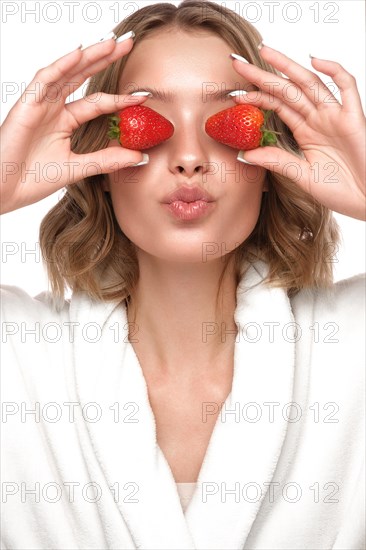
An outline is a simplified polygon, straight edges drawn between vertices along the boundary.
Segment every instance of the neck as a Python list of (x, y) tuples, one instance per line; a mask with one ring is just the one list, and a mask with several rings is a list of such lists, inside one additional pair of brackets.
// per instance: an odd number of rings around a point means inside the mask
[(234, 319), (236, 304), (236, 280), (231, 257), (222, 280), (218, 304), (216, 309), (216, 301), (219, 284), (225, 265), (221, 258), (207, 262), (193, 263), (168, 262), (151, 256), (139, 249), (138, 253), (139, 269), (139, 279), (128, 308), (128, 322), (134, 324), (134, 332), (130, 339), (140, 361), (144, 368), (162, 375), (196, 375), (227, 367), (227, 358), (233, 352), (237, 329)]

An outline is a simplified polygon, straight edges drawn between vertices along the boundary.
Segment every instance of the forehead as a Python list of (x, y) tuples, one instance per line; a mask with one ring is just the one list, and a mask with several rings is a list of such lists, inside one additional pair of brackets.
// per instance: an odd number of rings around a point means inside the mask
[(217, 35), (206, 31), (191, 33), (180, 31), (155, 31), (155, 32), (134, 46), (126, 63), (120, 82), (120, 93), (142, 86), (157, 87), (176, 92), (176, 95), (194, 91), (201, 93), (202, 89), (212, 90), (217, 89), (243, 87), (249, 83), (233, 69), (230, 54), (234, 49)]

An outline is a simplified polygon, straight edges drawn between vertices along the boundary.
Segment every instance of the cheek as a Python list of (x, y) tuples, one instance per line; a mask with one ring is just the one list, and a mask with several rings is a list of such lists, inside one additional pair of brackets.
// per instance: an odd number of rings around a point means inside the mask
[[(222, 211), (220, 233), (225, 236), (231, 243), (231, 248), (233, 248), (233, 243), (239, 244), (248, 238), (254, 229), (258, 220), (263, 196), (264, 178), (264, 174), (261, 179), (251, 180), (242, 180), (231, 187), (226, 196), (222, 199), (221, 210)], [(253, 167), (250, 167), (253, 176), (254, 172)]]
[(148, 204), (150, 195), (144, 184), (147, 179), (143, 174), (144, 167), (125, 169), (108, 175), (108, 186), (114, 212), (117, 221), (120, 228), (131, 241), (136, 242), (136, 233), (146, 231), (146, 224), (154, 220), (149, 220), (151, 209)]
[(266, 181), (266, 170), (256, 166), (240, 165), (240, 181), (232, 186), (232, 192), (235, 197), (233, 201), (233, 206), (245, 210), (249, 215), (253, 209), (256, 210), (260, 205), (263, 196), (263, 192), (266, 188), (265, 179)]

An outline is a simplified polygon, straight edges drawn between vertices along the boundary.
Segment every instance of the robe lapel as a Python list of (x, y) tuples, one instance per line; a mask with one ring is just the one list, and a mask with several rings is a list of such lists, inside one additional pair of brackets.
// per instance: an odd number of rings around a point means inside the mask
[[(187, 526), (171, 471), (165, 458), (157, 444), (155, 419), (148, 398), (146, 382), (132, 346), (127, 340), (127, 318), (125, 305), (90, 301), (83, 292), (73, 298), (70, 308), (70, 319), (89, 329), (84, 331), (87, 338), (75, 339), (74, 354), (75, 379), (78, 397), (82, 406), (93, 402), (98, 405), (88, 405), (89, 416), (94, 417), (98, 410), (101, 416), (96, 422), (86, 421), (92, 449), (99, 462), (102, 475), (113, 492), (113, 496), (136, 547), (143, 549), (191, 550), (195, 547)], [(102, 332), (99, 340), (92, 344), (89, 340), (97, 337), (98, 329)]]
[[(197, 488), (186, 511), (187, 524), (197, 548), (231, 550), (244, 548), (252, 526), (267, 492), (268, 484), (273, 478), (289, 424), (282, 412), (284, 406), (292, 401), (295, 357), (295, 345), (291, 330), (294, 320), (286, 290), (260, 285), (268, 267), (262, 262), (257, 262), (248, 271), (238, 288), (235, 320), (239, 329), (235, 350), (232, 392), (228, 397), (218, 417), (200, 473)], [(270, 337), (268, 323), (281, 323), (276, 326), (272, 324), (274, 336)], [(269, 415), (272, 406), (273, 418)]]
[[(266, 265), (258, 261), (247, 273), (238, 288), (235, 320), (240, 330), (235, 348), (233, 385), (230, 393), (216, 422), (198, 480), (198, 486), (184, 516), (173, 476), (165, 457), (157, 444), (155, 419), (149, 402), (146, 381), (132, 346), (127, 340), (127, 317), (124, 305), (91, 301), (84, 292), (73, 296), (70, 307), (70, 320), (82, 327), (95, 325), (96, 331), (100, 330), (100, 338), (92, 343), (93, 335), (75, 340), (74, 351), (75, 383), (80, 404), (96, 402), (102, 413), (99, 421), (86, 423), (92, 447), (109, 487), (114, 489), (115, 500), (137, 549), (230, 549), (243, 548), (266, 492), (264, 483), (272, 481), (288, 426), (281, 413), (282, 407), (292, 400), (294, 360), (294, 343), (289, 342), (291, 329), (286, 339), (282, 337), (282, 330), (285, 325), (294, 321), (288, 297), (283, 289), (272, 289), (260, 284), (266, 272)], [(279, 322), (272, 342), (269, 337), (266, 323)], [(268, 417), (272, 406), (274, 411), (273, 421)], [(236, 488), (237, 495), (228, 492)], [(116, 499), (116, 487), (120, 493)], [(260, 415), (257, 421), (251, 421)]]

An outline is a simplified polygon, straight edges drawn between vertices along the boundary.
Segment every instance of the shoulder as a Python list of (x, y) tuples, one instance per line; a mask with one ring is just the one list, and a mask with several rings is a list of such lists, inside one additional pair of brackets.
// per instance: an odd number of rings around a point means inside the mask
[(339, 281), (327, 288), (319, 288), (303, 289), (290, 300), (295, 308), (306, 307), (316, 308), (318, 311), (337, 312), (341, 312), (345, 315), (354, 311), (362, 306), (366, 295), (365, 290), (366, 274), (362, 273)]
[(366, 294), (365, 288), (366, 276), (364, 273), (349, 278), (338, 281), (328, 288), (308, 289), (304, 289), (295, 296), (290, 299), (291, 305), (295, 319), (301, 321), (317, 322), (325, 324), (324, 326), (329, 326), (333, 323), (342, 328), (354, 338), (357, 334), (363, 335), (365, 328), (365, 315), (364, 311)]
[(23, 289), (19, 287), (10, 285), (0, 285), (0, 297), (1, 313), (3, 321), (20, 319), (24, 320), (29, 319), (56, 318), (64, 315), (69, 310), (69, 300), (63, 300), (62, 302), (56, 303), (52, 293), (49, 291), (44, 291), (33, 297)]
[(33, 297), (23, 289), (19, 287), (10, 285), (0, 285), (0, 298), (1, 314), (3, 327), (8, 326), (12, 323), (25, 325), (28, 323), (33, 324), (36, 322), (43, 326), (49, 323), (58, 323), (62, 324), (70, 322), (82, 324), (98, 323), (102, 328), (113, 313), (118, 321), (124, 311), (123, 306), (120, 312), (120, 302), (97, 300), (93, 299), (86, 291), (73, 292), (71, 298), (57, 301), (54, 295), (51, 291), (44, 291)]

